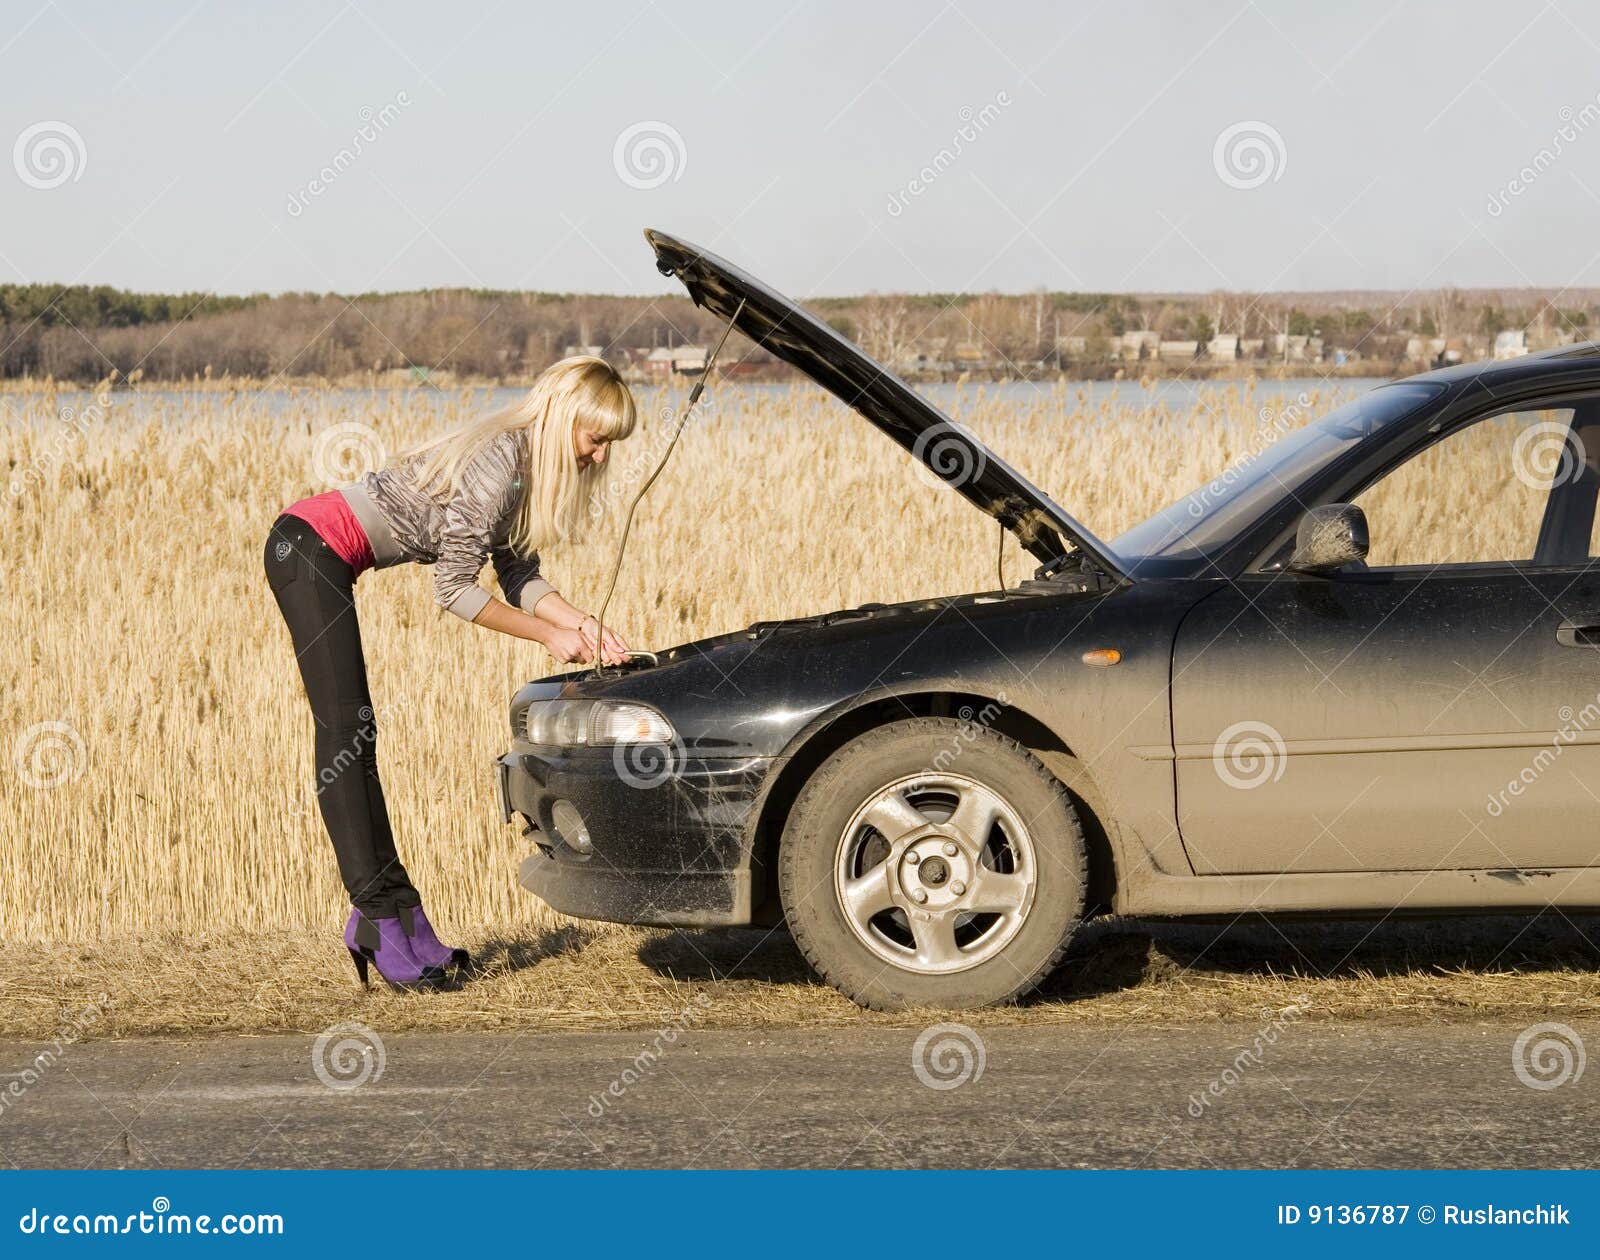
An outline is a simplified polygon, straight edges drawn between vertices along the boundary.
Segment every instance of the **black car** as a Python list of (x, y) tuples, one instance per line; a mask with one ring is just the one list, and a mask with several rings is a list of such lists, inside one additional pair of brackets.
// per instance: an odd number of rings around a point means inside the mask
[[(1382, 386), (1288, 435), (1123, 535), (1104, 543), (932, 404), (817, 319), (725, 261), (662, 233), (646, 233), (659, 261), (704, 306), (839, 397), (1014, 534), (1039, 562), (1035, 577), (1009, 589), (757, 624), (614, 669), (562, 675), (523, 686), (511, 704), (512, 748), (498, 763), (505, 818), (522, 817), (530, 843), (520, 882), (563, 913), (663, 926), (787, 925), (820, 975), (867, 1007), (974, 1006), (1015, 998), (1042, 980), (1088, 915), (1231, 916), (1243, 913), (1367, 915), (1600, 907), (1600, 570), (1595, 563), (1600, 417), (1600, 347), (1583, 344), (1509, 361), (1461, 366)], [(1445, 477), (1470, 510), (1439, 523)]]

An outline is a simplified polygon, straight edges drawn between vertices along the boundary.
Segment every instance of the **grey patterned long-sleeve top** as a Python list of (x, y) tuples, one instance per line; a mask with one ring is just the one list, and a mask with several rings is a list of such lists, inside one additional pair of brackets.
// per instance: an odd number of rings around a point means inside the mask
[(455, 493), (428, 494), (418, 489), (413, 478), (422, 460), (417, 454), (369, 474), (342, 492), (367, 535), (378, 569), (405, 561), (435, 565), (435, 599), (443, 607), (468, 621), (474, 620), (491, 598), (477, 580), (485, 560), (491, 560), (506, 601), (531, 613), (540, 599), (555, 588), (540, 576), (538, 556), (520, 557), (507, 544), (524, 492), (525, 446), (521, 430), (510, 430), (491, 440), (464, 467)]

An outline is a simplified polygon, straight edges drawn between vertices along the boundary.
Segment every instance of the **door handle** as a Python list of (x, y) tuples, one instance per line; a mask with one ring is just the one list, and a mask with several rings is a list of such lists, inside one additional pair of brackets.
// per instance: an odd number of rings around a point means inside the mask
[(1600, 648), (1600, 614), (1584, 614), (1577, 620), (1564, 619), (1559, 624), (1556, 631), (1557, 642), (1563, 646)]

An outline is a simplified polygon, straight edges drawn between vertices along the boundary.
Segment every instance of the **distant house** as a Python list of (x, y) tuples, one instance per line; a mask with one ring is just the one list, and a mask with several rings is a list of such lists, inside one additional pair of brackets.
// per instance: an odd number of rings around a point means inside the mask
[(1236, 361), (1242, 357), (1242, 339), (1236, 334), (1219, 334), (1212, 337), (1207, 346), (1207, 354), (1209, 358), (1221, 361)]
[(1259, 358), (1263, 355), (1265, 347), (1265, 338), (1241, 338), (1239, 345), (1239, 353), (1241, 358), (1250, 359)]
[(604, 347), (597, 345), (565, 345), (562, 357), (574, 357), (578, 356), (601, 357), (603, 353)]
[(1087, 354), (1087, 337), (1079, 335), (1071, 335), (1058, 338), (1056, 344), (1057, 353), (1060, 358), (1070, 360), (1082, 359)]
[(1272, 351), (1275, 358), (1295, 362), (1321, 362), (1323, 355), (1323, 338), (1314, 336), (1277, 334), (1272, 337)]
[(927, 350), (914, 350), (904, 353), (893, 365), (896, 370), (907, 375), (937, 375), (953, 370), (953, 365), (933, 351)]
[(1493, 359), (1498, 360), (1508, 360), (1525, 355), (1529, 352), (1527, 332), (1521, 329), (1509, 329), (1497, 332), (1493, 344)]
[(1195, 340), (1159, 340), (1158, 345), (1158, 354), (1161, 359), (1168, 360), (1191, 360), (1197, 357), (1199, 350), (1199, 342)]
[(662, 347), (652, 351), (645, 362), (646, 371), (653, 377), (663, 379), (676, 375), (692, 375), (704, 372), (709, 351), (707, 346)]
[(1130, 360), (1139, 360), (1158, 357), (1161, 343), (1160, 333), (1149, 330), (1124, 332), (1120, 340), (1121, 357)]

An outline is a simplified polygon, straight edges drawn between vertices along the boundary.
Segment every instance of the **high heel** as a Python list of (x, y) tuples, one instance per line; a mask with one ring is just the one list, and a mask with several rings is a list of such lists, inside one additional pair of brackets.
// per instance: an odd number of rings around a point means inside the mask
[(398, 909), (398, 919), (413, 954), (420, 964), (442, 969), (451, 968), (463, 973), (471, 970), (471, 956), (466, 949), (448, 947), (440, 941), (420, 902), (414, 906), (403, 906)]
[(451, 987), (442, 968), (423, 964), (415, 957), (398, 918), (372, 919), (353, 909), (345, 927), (344, 941), (356, 968), (358, 978), (365, 988), (369, 982), (369, 965), (375, 967), (380, 978), (395, 990), (437, 990)]

